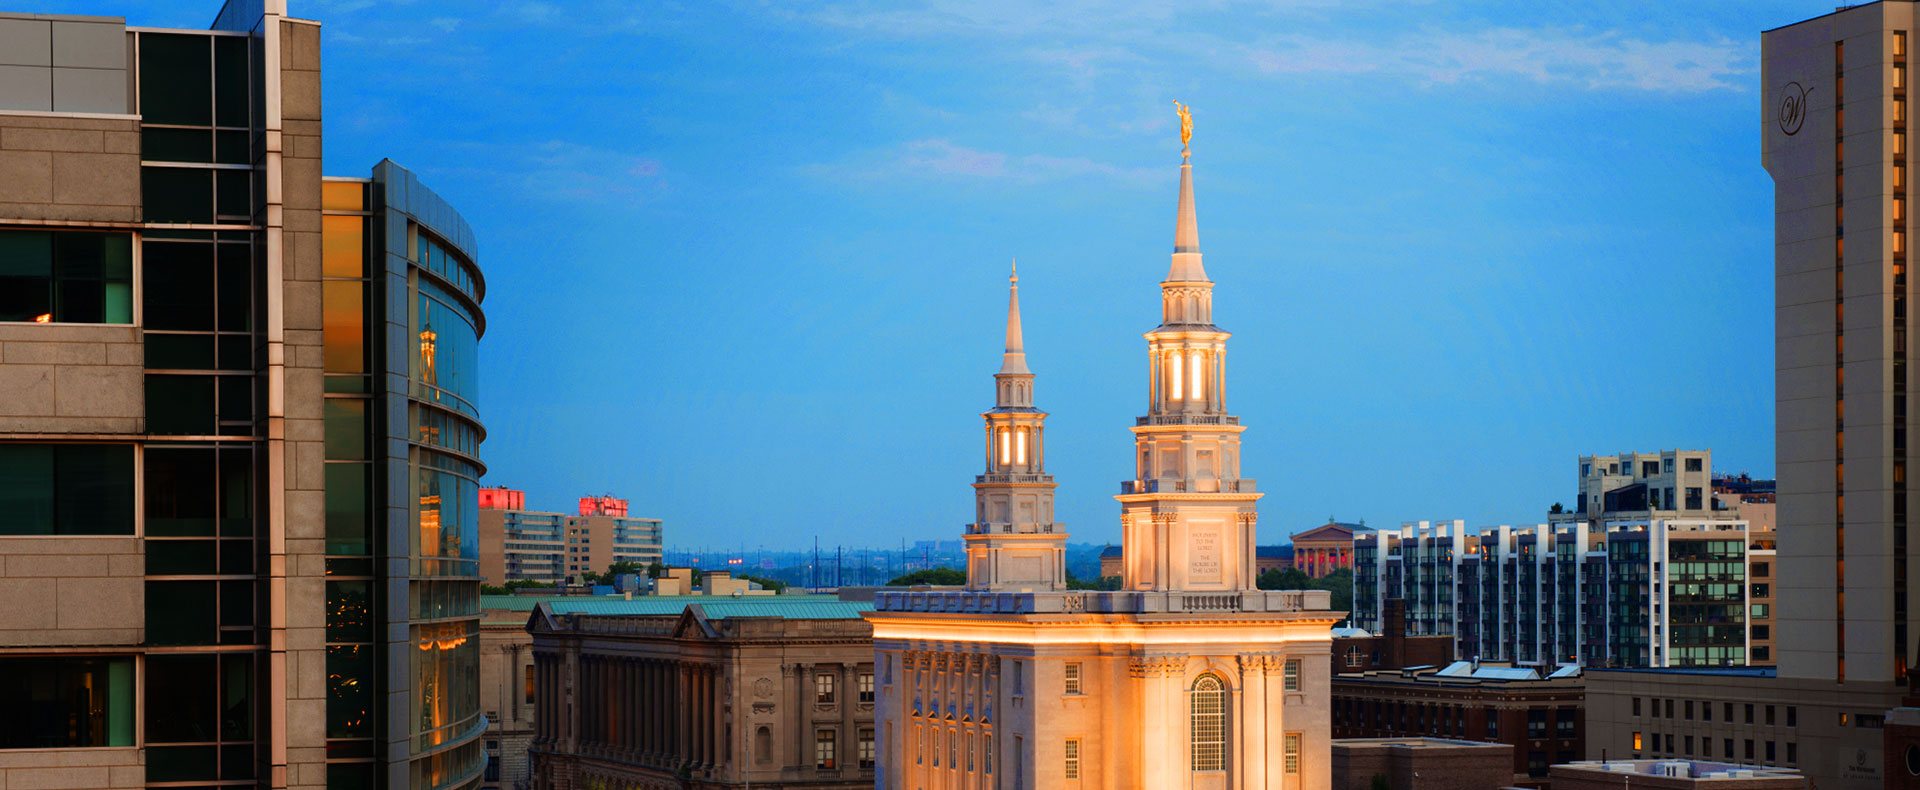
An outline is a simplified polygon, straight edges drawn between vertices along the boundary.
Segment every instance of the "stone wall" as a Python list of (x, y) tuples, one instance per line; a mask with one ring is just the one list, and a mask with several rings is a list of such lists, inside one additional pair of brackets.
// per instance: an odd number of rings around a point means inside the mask
[[(0, 538), (0, 647), (47, 646), (138, 645), (144, 639), (144, 557), (141, 538), (130, 537), (33, 536)], [(0, 787), (13, 787), (0, 781)]]
[(60, 117), (0, 113), (0, 217), (37, 220), (92, 222), (136, 222), (141, 220), (140, 141), (137, 119)]
[[(0, 325), (0, 433), (95, 434), (128, 434), (142, 432), (144, 424), (143, 348), (138, 328), (130, 326), (98, 325)], [(4, 176), (0, 176), (0, 190), (6, 189)]]
[(139, 788), (145, 786), (145, 770), (142, 750), (132, 747), (118, 748), (36, 750), (0, 750), (0, 786), (12, 790), (107, 790), (111, 788)]

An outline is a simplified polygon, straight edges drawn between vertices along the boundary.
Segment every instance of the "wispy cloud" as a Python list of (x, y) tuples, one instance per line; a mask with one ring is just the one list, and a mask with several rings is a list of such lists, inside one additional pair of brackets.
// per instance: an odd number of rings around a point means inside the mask
[(1499, 28), (1468, 34), (1442, 32), (1408, 35), (1383, 44), (1293, 36), (1246, 49), (1245, 58), (1261, 71), (1270, 74), (1333, 73), (1377, 73), (1408, 76), (1430, 86), (1514, 78), (1536, 83), (1561, 83), (1593, 89), (1629, 89), (1670, 92), (1742, 89), (1754, 66), (1750, 50), (1728, 40), (1651, 42), (1614, 32), (1584, 33), (1576, 31)]
[(1165, 175), (1145, 168), (1131, 168), (1077, 156), (1056, 156), (1044, 154), (1012, 154), (968, 147), (943, 139), (922, 139), (907, 142), (849, 164), (809, 166), (803, 169), (813, 176), (865, 181), (916, 179), (943, 179), (984, 182), (1038, 183), (1074, 179), (1092, 179), (1129, 185), (1151, 184)]
[[(1249, 34), (1272, 22), (1324, 15), (1328, 1), (1274, 3), (1245, 0), (1203, 0), (1182, 4), (1071, 0), (1044, 4), (990, 0), (923, 0), (907, 7), (849, 1), (785, 15), (815, 25), (867, 36), (916, 39), (971, 38), (988, 47), (1006, 46), (1000, 54), (1076, 80), (1185, 66), (1223, 72), (1280, 75), (1321, 74), (1403, 76), (1429, 87), (1513, 80), (1563, 84), (1584, 89), (1677, 92), (1742, 89), (1757, 66), (1752, 49), (1722, 37), (1654, 39), (1613, 30), (1456, 25), (1417, 30), (1376, 27), (1380, 36), (1363, 40), (1308, 32), (1270, 37)], [(1190, 23), (1217, 12), (1231, 12), (1241, 28), (1221, 34), (1190, 29)]]

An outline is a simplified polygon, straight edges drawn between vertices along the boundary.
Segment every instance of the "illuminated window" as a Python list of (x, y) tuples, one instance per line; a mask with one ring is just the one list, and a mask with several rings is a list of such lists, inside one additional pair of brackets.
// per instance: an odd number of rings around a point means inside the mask
[(1284, 772), (1290, 775), (1300, 773), (1301, 737), (1300, 733), (1286, 733), (1284, 740)]
[(1080, 739), (1066, 739), (1064, 757), (1064, 779), (1075, 780), (1080, 779), (1080, 749), (1081, 743)]
[(1194, 682), (1190, 696), (1190, 748), (1192, 771), (1213, 771), (1224, 770), (1225, 730), (1225, 692), (1219, 679), (1211, 674), (1204, 674)]
[(531, 705), (535, 700), (535, 669), (533, 665), (529, 664), (524, 668), (525, 672), (524, 685), (524, 702)]
[(833, 675), (827, 674), (816, 674), (816, 703), (831, 703), (835, 701), (835, 680)]
[(862, 673), (858, 675), (858, 684), (859, 702), (872, 703), (875, 699), (874, 688), (874, 678), (872, 673)]
[(1170, 358), (1171, 399), (1178, 400), (1183, 399), (1183, 383), (1184, 379), (1182, 367), (1183, 356), (1175, 352)]
[(1284, 665), (1284, 689), (1288, 691), (1300, 691), (1300, 659), (1288, 659)]
[(836, 768), (836, 731), (826, 729), (816, 731), (816, 768), (830, 770)]
[(1028, 430), (1023, 428), (1015, 434), (1015, 464), (1023, 464), (1027, 463), (1027, 442)]
[(1190, 370), (1192, 398), (1198, 400), (1204, 398), (1203, 371), (1202, 357), (1201, 352), (1195, 351), (1191, 353)]
[(1008, 435), (1009, 431), (1005, 428), (998, 429), (999, 463), (1004, 466), (1011, 464), (1011, 448)]
[(859, 730), (858, 751), (859, 768), (867, 770), (873, 769), (875, 764), (875, 754), (874, 731), (870, 729)]
[(1081, 664), (1077, 662), (1064, 664), (1064, 694), (1081, 694)]

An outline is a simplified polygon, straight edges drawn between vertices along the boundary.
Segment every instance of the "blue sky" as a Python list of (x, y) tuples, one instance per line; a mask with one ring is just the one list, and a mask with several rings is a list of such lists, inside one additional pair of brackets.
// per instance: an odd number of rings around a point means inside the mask
[[(1830, 11), (1833, 3), (1022, 2), (610, 2), (469, 4), (292, 0), (293, 14), (323, 21), (328, 173), (360, 176), (384, 156), (416, 171), (474, 224), (489, 284), (481, 387), (490, 483), (527, 489), (531, 505), (562, 509), (583, 493), (612, 492), (663, 518), (677, 547), (867, 544), (956, 537), (967, 519), (1000, 345), (1008, 258), (1020, 258), (1027, 347), (1049, 433), (1060, 515), (1077, 540), (1118, 540), (1116, 483), (1129, 476), (1130, 420), (1144, 409), (1144, 348), (1171, 248), (1179, 145), (1173, 99), (1192, 105), (1198, 219), (1220, 325), (1230, 330), (1227, 403), (1248, 425), (1243, 473), (1260, 480), (1263, 542), (1335, 517), (1385, 526), (1419, 518), (1531, 524), (1574, 493), (1577, 454), (1710, 447), (1718, 469), (1773, 474), (1771, 183), (1759, 165), (1759, 31)], [(203, 27), (216, 10), (205, 1), (126, 5), (132, 24)], [(46, 11), (115, 12), (93, 0)]]

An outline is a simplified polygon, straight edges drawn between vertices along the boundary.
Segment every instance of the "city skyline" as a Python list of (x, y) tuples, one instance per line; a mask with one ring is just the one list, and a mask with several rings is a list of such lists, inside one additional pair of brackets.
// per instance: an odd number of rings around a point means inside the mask
[[(330, 173), (390, 156), (421, 173), (487, 233), (488, 286), (519, 296), (492, 312), (480, 386), (489, 405), (488, 483), (528, 490), (534, 509), (560, 510), (579, 494), (612, 491), (690, 545), (762, 544), (771, 533), (848, 543), (957, 538), (970, 513), (963, 481), (977, 472), (975, 416), (990, 407), (1007, 259), (1020, 258), (1029, 359), (1056, 408), (1049, 422), (1060, 519), (1076, 543), (1119, 540), (1111, 511), (1144, 373), (1134, 353), (1170, 243), (1178, 100), (1194, 105), (1199, 220), (1214, 274), (1237, 285), (1219, 301), (1220, 325), (1236, 334), (1228, 408), (1257, 416), (1245, 469), (1269, 487), (1262, 544), (1335, 516), (1383, 527), (1421, 518), (1528, 525), (1575, 493), (1565, 480), (1580, 453), (1713, 449), (1722, 469), (1772, 477), (1770, 184), (1745, 145), (1759, 104), (1757, 23), (1800, 19), (1821, 9), (1784, 3), (1734, 10), (1457, 6), (1259, 9), (1228, 3), (1174, 16), (1127, 8), (818, 6), (772, 14), (730, 6), (634, 11), (524, 4), (462, 15), (437, 6), (294, 1), (292, 13), (322, 19), (327, 62)], [(205, 7), (183, 1), (126, 9), (133, 25), (204, 25)], [(1471, 466), (1504, 482), (1469, 488), (1444, 472)], [(97, 5), (55, 1), (45, 13), (102, 13)], [(556, 89), (558, 71), (596, 76)]]

